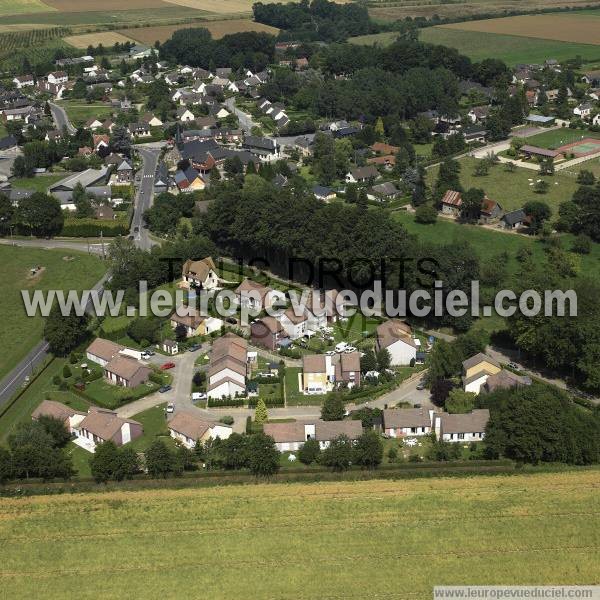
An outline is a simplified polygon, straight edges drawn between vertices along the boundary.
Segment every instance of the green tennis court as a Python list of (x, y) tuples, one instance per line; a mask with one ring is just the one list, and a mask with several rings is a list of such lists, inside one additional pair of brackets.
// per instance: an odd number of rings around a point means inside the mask
[(600, 140), (591, 138), (587, 138), (580, 141), (565, 145), (556, 150), (562, 153), (571, 153), (578, 157), (594, 153), (600, 151)]

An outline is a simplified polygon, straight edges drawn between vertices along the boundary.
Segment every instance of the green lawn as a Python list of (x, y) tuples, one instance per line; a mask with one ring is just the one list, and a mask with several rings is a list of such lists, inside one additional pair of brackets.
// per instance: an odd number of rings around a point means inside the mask
[(420, 30), (420, 39), (426, 42), (443, 45), (454, 48), (474, 61), (480, 61), (486, 58), (496, 58), (502, 60), (510, 66), (522, 63), (532, 63), (543, 64), (545, 60), (551, 57), (560, 61), (580, 56), (585, 60), (595, 60), (600, 59), (600, 46), (574, 43), (507, 35), (467, 31), (437, 27), (428, 27)]
[[(474, 176), (474, 169), (480, 159), (466, 157), (459, 160), (461, 167), (460, 180), (464, 190), (474, 187), (483, 189), (490, 198), (500, 203), (505, 211), (509, 211), (520, 208), (529, 200), (541, 200), (549, 205), (555, 215), (557, 214), (559, 205), (562, 201), (570, 200), (577, 187), (575, 177), (557, 171), (554, 176), (545, 178), (551, 186), (546, 194), (538, 194), (533, 191), (531, 183), (535, 182), (541, 176), (535, 171), (523, 168), (518, 168), (513, 172), (508, 172), (503, 164), (497, 164), (490, 168), (488, 176)], [(428, 183), (430, 186), (434, 184), (437, 177), (438, 167), (427, 170)]]
[(46, 175), (42, 175), (30, 178), (15, 178), (11, 179), (12, 187), (16, 189), (29, 189), (38, 192), (46, 193), (48, 187), (70, 175), (70, 173), (65, 173)]
[(291, 406), (314, 405), (320, 405), (325, 397), (324, 395), (305, 395), (300, 391), (298, 381), (298, 374), (302, 372), (302, 367), (286, 367), (285, 377), (286, 399), (286, 403)]
[(563, 145), (579, 141), (584, 138), (600, 138), (600, 133), (586, 130), (563, 128), (543, 132), (527, 138), (527, 144), (549, 149), (555, 149)]
[[(0, 282), (0, 321), (3, 325), (0, 331), (0, 377), (5, 376), (27, 353), (42, 337), (44, 319), (40, 316), (28, 317), (25, 311), (21, 295), (21, 289), (31, 293), (35, 290), (77, 290), (90, 289), (104, 274), (105, 266), (99, 258), (72, 250), (59, 249), (49, 250), (27, 247), (2, 246), (0, 248), (0, 260), (3, 276)], [(44, 268), (38, 275), (31, 277), (29, 269), (35, 266)]]
[[(42, 13), (56, 10), (56, 9), (38, 0), (0, 0), (0, 18), (9, 15), (28, 15), (32, 13)], [(34, 20), (35, 20), (34, 16), (29, 18)]]
[(131, 418), (142, 424), (144, 432), (141, 437), (128, 444), (137, 451), (143, 451), (159, 436), (165, 441), (172, 445), (173, 441), (168, 432), (166, 415), (165, 411), (166, 403), (162, 403), (135, 415)]
[(125, 492), (119, 490), (0, 499), (0, 534), (7, 549), (0, 571), (5, 598), (38, 598), (41, 585), (47, 600), (70, 598), (84, 581), (90, 597), (122, 598), (127, 588), (142, 598), (178, 598), (189, 596), (191, 589), (203, 590), (201, 595), (216, 600), (236, 598), (398, 598), (431, 599), (434, 585), (592, 585), (598, 582), (597, 532), (600, 525), (600, 498), (597, 490), (598, 468), (554, 473), (531, 473), (491, 476), (330, 482), (156, 489)]
[(91, 477), (91, 471), (89, 462), (93, 454), (84, 449), (72, 442), (70, 442), (66, 449), (67, 452), (72, 458), (74, 468), (77, 472), (77, 476), (82, 478)]
[(97, 118), (103, 120), (111, 116), (114, 110), (109, 104), (98, 102), (88, 104), (83, 100), (65, 100), (60, 103), (65, 109), (71, 121), (75, 126), (82, 125), (91, 118)]
[(147, 395), (157, 390), (159, 385), (149, 381), (134, 388), (127, 388), (115, 385), (102, 378), (91, 382), (86, 385), (85, 393), (94, 403), (109, 409), (114, 409), (126, 403)]

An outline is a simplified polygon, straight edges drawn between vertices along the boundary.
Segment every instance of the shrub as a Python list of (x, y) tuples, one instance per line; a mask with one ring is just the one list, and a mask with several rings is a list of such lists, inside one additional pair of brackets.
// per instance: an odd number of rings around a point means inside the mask
[(53, 384), (59, 386), (61, 383), (61, 378), (58, 374), (54, 376), (52, 382), (53, 380)]
[(314, 439), (308, 439), (298, 451), (297, 454), (298, 458), (303, 464), (308, 465), (314, 462), (317, 462), (321, 452), (319, 442)]
[(226, 425), (231, 425), (234, 423), (234, 419), (233, 417), (229, 415), (226, 415), (219, 419), (219, 423), (220, 422)]
[(65, 364), (63, 368), (63, 377), (66, 379), (70, 378), (72, 376), (72, 372), (68, 364)]

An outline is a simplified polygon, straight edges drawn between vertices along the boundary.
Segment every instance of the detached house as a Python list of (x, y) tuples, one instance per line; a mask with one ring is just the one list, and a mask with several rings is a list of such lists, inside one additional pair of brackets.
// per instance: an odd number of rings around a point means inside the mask
[(593, 104), (586, 102), (579, 104), (579, 105), (573, 109), (573, 114), (583, 119), (587, 119), (590, 116), (593, 109)]
[(441, 203), (442, 208), (441, 211), (444, 214), (455, 216), (459, 216), (462, 203), (462, 196), (460, 192), (452, 190), (447, 190), (442, 198)]
[(392, 366), (407, 366), (415, 363), (417, 358), (417, 352), (419, 348), (419, 343), (413, 336), (411, 327), (406, 323), (397, 319), (391, 319), (379, 325), (376, 331), (377, 334), (376, 345), (377, 352), (385, 348), (390, 352)]
[(393, 438), (398, 438), (406, 436), (417, 436), (426, 435), (432, 432), (431, 416), (427, 410), (423, 408), (404, 408), (400, 409), (385, 409), (383, 412), (383, 425), (385, 434)]
[(298, 421), (286, 423), (265, 423), (263, 432), (274, 439), (276, 448), (281, 452), (296, 451), (309, 439), (314, 439), (318, 441), (321, 449), (327, 448), (333, 440), (343, 435), (354, 442), (363, 434), (361, 420), (333, 421), (323, 421), (319, 419), (308, 421)]
[(110, 360), (104, 367), (104, 375), (108, 382), (122, 387), (133, 388), (147, 382), (152, 372), (150, 368), (144, 365), (132, 357), (119, 355)]
[(179, 412), (169, 420), (168, 425), (169, 432), (171, 437), (189, 449), (194, 448), (198, 442), (203, 442), (207, 440), (217, 438), (226, 439), (232, 434), (232, 428), (223, 424), (205, 421), (194, 414), (186, 412)]
[(249, 279), (245, 279), (235, 290), (240, 306), (244, 306), (251, 310), (264, 310), (276, 304), (285, 303), (285, 295), (281, 292), (268, 287), (264, 286)]
[(128, 161), (124, 159), (117, 167), (116, 174), (118, 182), (123, 183), (127, 183), (133, 181), (133, 167)]
[(251, 323), (251, 340), (254, 345), (261, 346), (273, 351), (277, 350), (280, 346), (289, 344), (289, 339), (285, 333), (283, 326), (280, 321), (271, 316), (267, 316)]
[(488, 409), (476, 409), (469, 413), (463, 414), (459, 414), (439, 413), (434, 415), (434, 431), (438, 440), (442, 440), (448, 442), (470, 442), (483, 440), (485, 436), (485, 430), (490, 417)]
[(18, 76), (14, 77), (12, 81), (15, 85), (17, 89), (21, 89), (25, 87), (33, 86), (35, 83), (34, 79), (32, 75), (26, 75), (22, 76)]
[(194, 287), (207, 290), (217, 288), (219, 280), (216, 270), (216, 267), (211, 257), (205, 257), (204, 259), (195, 261), (188, 259), (184, 264), (182, 270), (182, 284), (186, 287)]
[(143, 427), (139, 422), (129, 419), (120, 418), (115, 412), (95, 407), (90, 407), (88, 414), (80, 423), (76, 431), (76, 436), (75, 443), (81, 447), (93, 453), (97, 444), (109, 441), (114, 442), (116, 446), (121, 446), (140, 437), (143, 433)]
[(195, 118), (194, 114), (188, 109), (184, 106), (177, 108), (177, 116), (178, 120), (182, 122), (186, 122), (193, 121)]
[(501, 369), (500, 364), (494, 359), (481, 352), (463, 362), (463, 386), (465, 391), (477, 394), (479, 394), (481, 388), (486, 382), (489, 377), (498, 373)]
[(126, 347), (113, 341), (101, 338), (96, 338), (88, 347), (86, 350), (86, 357), (88, 360), (96, 363), (103, 367), (122, 351)]
[(375, 166), (369, 165), (371, 166), (359, 167), (352, 170), (346, 174), (346, 183), (363, 183), (379, 178), (379, 173)]
[(232, 333), (228, 333), (214, 342), (211, 350), (209, 367), (207, 373), (207, 394), (209, 399), (219, 399), (225, 397), (243, 396), (246, 392), (246, 377), (248, 370), (248, 355), (247, 348), (248, 344), (246, 340)]
[(50, 400), (43, 400), (39, 406), (32, 412), (32, 420), (38, 420), (41, 416), (51, 417), (62, 421), (69, 432), (74, 433), (77, 427), (85, 417), (87, 413), (74, 410), (70, 407), (58, 402)]
[(200, 315), (198, 311), (192, 307), (180, 306), (176, 310), (170, 317), (170, 325), (174, 330), (179, 326), (185, 326), (186, 337), (193, 337), (206, 335), (220, 330), (224, 322), (220, 319), (212, 317), (207, 317)]
[(47, 77), (47, 81), (52, 84), (60, 84), (68, 82), (68, 74), (63, 71), (53, 72), (49, 73)]

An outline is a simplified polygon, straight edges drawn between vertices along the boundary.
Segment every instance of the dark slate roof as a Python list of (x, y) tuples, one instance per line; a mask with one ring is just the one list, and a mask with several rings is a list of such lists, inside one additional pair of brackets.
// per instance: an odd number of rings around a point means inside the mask
[(504, 220), (507, 224), (512, 225), (525, 221), (526, 215), (523, 209), (517, 209), (517, 210), (507, 213), (503, 216), (502, 220)]

